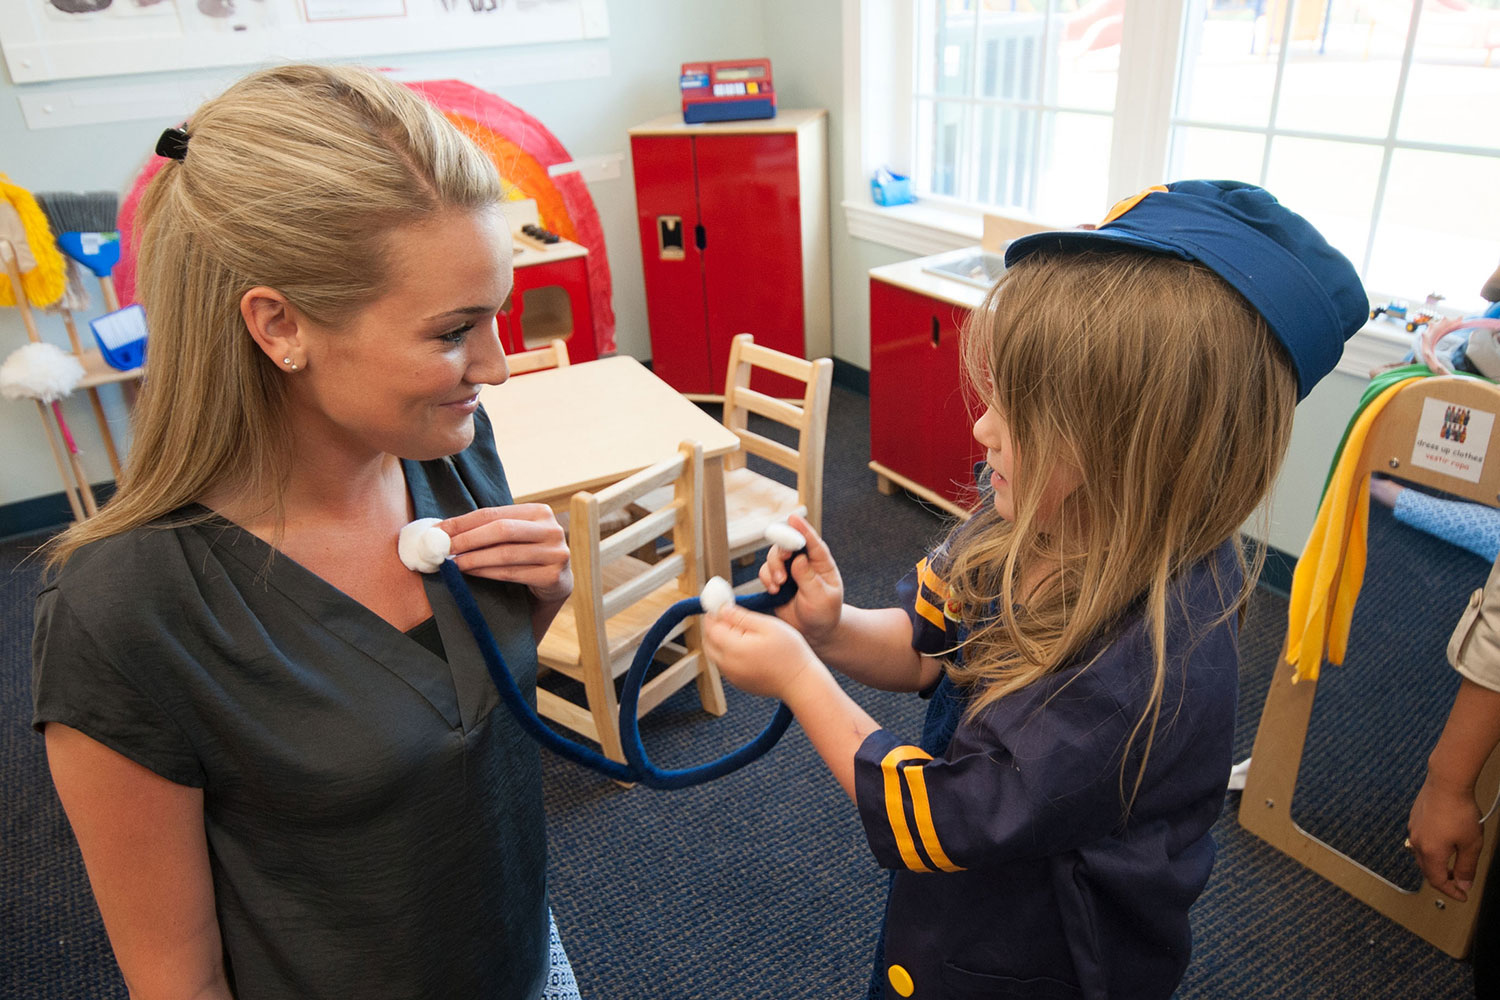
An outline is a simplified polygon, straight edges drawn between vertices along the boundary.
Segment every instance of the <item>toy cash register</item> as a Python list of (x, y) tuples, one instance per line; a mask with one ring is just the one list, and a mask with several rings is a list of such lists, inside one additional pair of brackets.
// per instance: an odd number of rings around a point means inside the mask
[(768, 59), (741, 60), (683, 63), (680, 82), (684, 123), (691, 124), (707, 122), (771, 118), (776, 115), (776, 100), (772, 82), (771, 66)]

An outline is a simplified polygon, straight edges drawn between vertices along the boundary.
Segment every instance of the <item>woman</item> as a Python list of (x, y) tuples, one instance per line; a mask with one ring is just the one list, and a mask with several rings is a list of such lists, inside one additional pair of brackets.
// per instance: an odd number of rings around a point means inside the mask
[(510, 242), (494, 166), (440, 115), (405, 88), (357, 68), (292, 66), (253, 73), (165, 135), (157, 150), (172, 160), (151, 183), (139, 211), (140, 297), (151, 323), (151, 358), (128, 468), (110, 505), (54, 542), (50, 584), (37, 601), (34, 653), (35, 726), (44, 731), (55, 785), (75, 832), (112, 945), (133, 997), (540, 997), (548, 980), (572, 982), (559, 945), (550, 950), (538, 752), (502, 709), (478, 652), (438, 581), (406, 571), (396, 552), (397, 531), (414, 517), (439, 517), (523, 691), (535, 684), (535, 644), (572, 588), (564, 535), (544, 505), (513, 505), (476, 392), (508, 376), (493, 320), (511, 287)]

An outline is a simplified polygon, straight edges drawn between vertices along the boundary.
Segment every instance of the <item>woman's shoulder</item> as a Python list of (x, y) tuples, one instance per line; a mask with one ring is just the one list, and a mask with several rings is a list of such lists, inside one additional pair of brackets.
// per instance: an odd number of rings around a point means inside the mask
[(197, 546), (202, 520), (193, 521), (191, 511), (185, 511), (81, 546), (45, 582), (42, 595), (55, 595), (76, 609), (109, 609), (149, 602), (153, 596), (167, 591), (178, 593), (192, 585), (190, 550)]

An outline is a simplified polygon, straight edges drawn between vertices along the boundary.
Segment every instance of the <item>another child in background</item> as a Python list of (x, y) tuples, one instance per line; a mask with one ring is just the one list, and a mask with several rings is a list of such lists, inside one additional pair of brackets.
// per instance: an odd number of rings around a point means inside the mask
[[(893, 876), (871, 994), (888, 997), (1170, 997), (1188, 964), (1190, 907), (1205, 885), (1215, 853), (1209, 831), (1220, 811), (1230, 765), (1238, 669), (1237, 616), (1255, 584), (1260, 552), (1248, 568), (1238, 532), (1271, 490), (1288, 442), (1295, 404), (1337, 363), (1346, 339), (1364, 323), (1369, 305), (1353, 267), (1306, 222), (1256, 186), (1185, 180), (1122, 202), (1097, 229), (1037, 234), (1010, 244), (1005, 275), (974, 317), (965, 338), (968, 382), (986, 408), (972, 430), (991, 466), (989, 501), (900, 583), (901, 608), (848, 608), (833, 555), (804, 521), (794, 522), (809, 541), (808, 559), (790, 563), (799, 594), (773, 618), (731, 607), (704, 625), (708, 651), (733, 684), (786, 701), (860, 812), (871, 850)], [(885, 731), (845, 694), (824, 663), (866, 684), (932, 696), (919, 746)], [(772, 591), (786, 580), (785, 555), (773, 548), (760, 575)]]

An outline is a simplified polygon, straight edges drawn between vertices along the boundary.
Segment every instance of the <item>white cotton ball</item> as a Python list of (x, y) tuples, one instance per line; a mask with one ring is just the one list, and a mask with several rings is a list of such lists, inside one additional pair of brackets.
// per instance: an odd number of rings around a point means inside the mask
[(717, 613), (733, 604), (735, 600), (733, 589), (729, 583), (721, 577), (715, 576), (706, 583), (701, 594), (700, 601), (705, 613), (711, 615)]
[(766, 540), (786, 553), (791, 553), (800, 551), (806, 547), (806, 540), (796, 529), (784, 522), (775, 522), (766, 527), (764, 535)]
[(402, 528), (398, 538), (398, 555), (405, 566), (414, 571), (425, 573), (434, 573), (451, 552), (451, 538), (440, 528), (436, 527), (441, 518), (424, 518), (413, 521)]
[(10, 399), (32, 398), (47, 404), (68, 396), (84, 377), (84, 369), (76, 357), (49, 343), (28, 343), (12, 352), (0, 367), (0, 394)]

